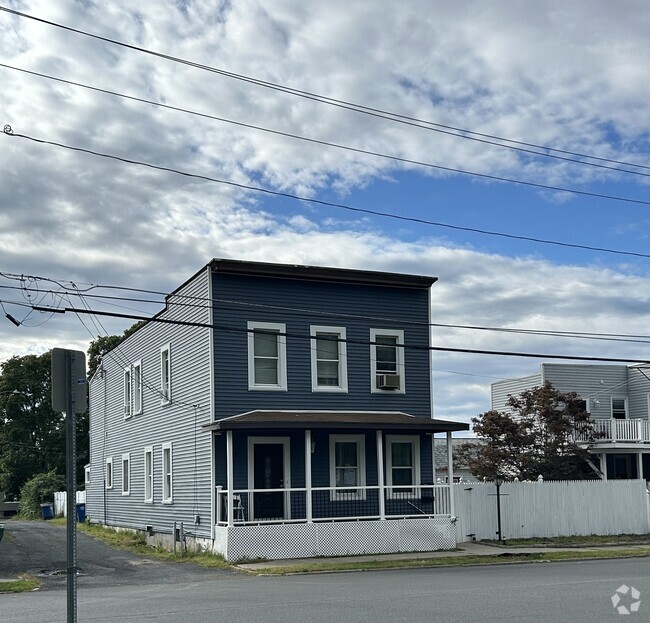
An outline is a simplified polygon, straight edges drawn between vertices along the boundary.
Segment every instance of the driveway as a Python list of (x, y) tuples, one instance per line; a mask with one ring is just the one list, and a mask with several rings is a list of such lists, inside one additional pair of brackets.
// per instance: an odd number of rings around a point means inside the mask
[[(209, 569), (188, 563), (181, 564), (155, 560), (113, 548), (78, 531), (77, 536), (77, 565), (80, 570), (78, 588), (88, 587), (162, 584), (170, 582), (192, 582), (213, 581), (219, 578), (232, 577), (234, 571)], [(4, 538), (0, 544), (0, 578), (11, 579), (25, 573), (35, 576), (42, 582), (42, 590), (63, 590), (67, 587), (65, 571), (67, 564), (66, 528), (42, 521), (6, 521)]]

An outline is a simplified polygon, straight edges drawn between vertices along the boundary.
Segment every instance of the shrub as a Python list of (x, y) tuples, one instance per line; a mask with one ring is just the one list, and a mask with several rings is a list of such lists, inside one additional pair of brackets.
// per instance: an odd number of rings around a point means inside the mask
[(39, 518), (41, 513), (40, 504), (54, 501), (54, 492), (64, 490), (65, 488), (65, 479), (54, 471), (50, 471), (35, 476), (31, 479), (22, 487), (19, 501), (19, 511), (22, 516), (30, 518)]

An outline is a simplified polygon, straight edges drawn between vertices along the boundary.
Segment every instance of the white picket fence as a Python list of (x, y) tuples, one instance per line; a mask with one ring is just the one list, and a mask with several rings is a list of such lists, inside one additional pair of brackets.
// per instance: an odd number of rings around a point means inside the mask
[[(645, 480), (618, 480), (608, 481), (598, 480), (594, 481), (571, 481), (504, 483), (500, 488), (502, 537), (506, 539), (579, 535), (640, 534), (650, 533), (650, 502)], [(459, 542), (497, 538), (497, 510), (496, 487), (493, 483), (479, 483), (454, 484), (455, 512), (457, 518), (457, 537)]]
[[(60, 492), (54, 492), (54, 516), (67, 516), (67, 492), (64, 491)], [(86, 502), (86, 491), (76, 491), (76, 503), (78, 504)]]

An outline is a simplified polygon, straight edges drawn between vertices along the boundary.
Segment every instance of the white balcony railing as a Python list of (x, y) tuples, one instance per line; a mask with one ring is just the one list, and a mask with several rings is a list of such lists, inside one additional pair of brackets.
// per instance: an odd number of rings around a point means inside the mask
[(589, 440), (586, 434), (576, 431), (576, 440), (582, 442), (590, 442), (595, 444), (602, 443), (627, 442), (650, 443), (650, 421), (641, 419), (596, 419), (592, 420), (594, 431), (594, 440)]
[[(233, 517), (230, 525), (321, 522), (418, 517), (451, 516), (450, 487), (445, 485), (415, 485), (411, 487), (368, 486), (364, 487), (314, 487), (308, 492), (307, 488), (270, 489), (233, 489), (232, 512)], [(216, 525), (228, 525), (228, 490), (216, 487)], [(312, 503), (307, 504), (309, 494)]]

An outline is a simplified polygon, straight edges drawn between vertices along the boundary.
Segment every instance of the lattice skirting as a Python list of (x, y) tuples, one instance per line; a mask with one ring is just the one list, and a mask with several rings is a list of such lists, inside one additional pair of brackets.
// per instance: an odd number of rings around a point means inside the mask
[(452, 549), (456, 547), (455, 527), (450, 518), (423, 518), (398, 520), (294, 524), (259, 525), (253, 526), (216, 527), (214, 550), (231, 560), (264, 558), (275, 559), (314, 557), (426, 551)]

